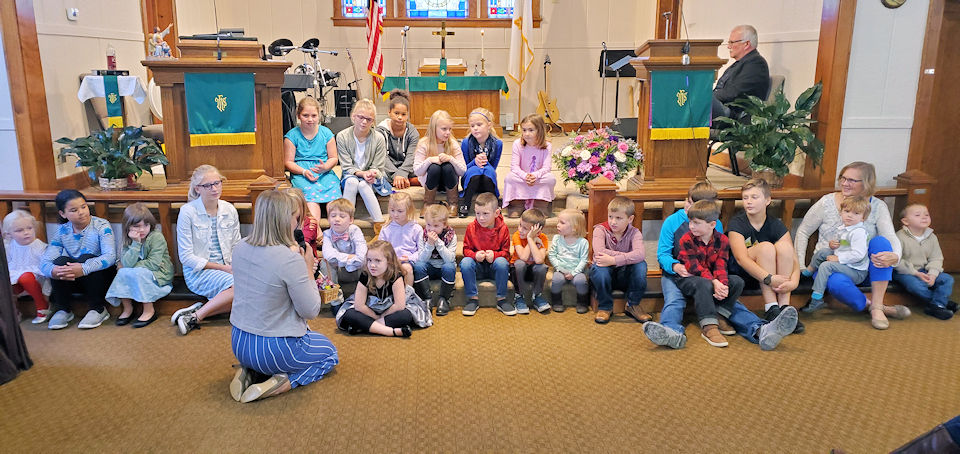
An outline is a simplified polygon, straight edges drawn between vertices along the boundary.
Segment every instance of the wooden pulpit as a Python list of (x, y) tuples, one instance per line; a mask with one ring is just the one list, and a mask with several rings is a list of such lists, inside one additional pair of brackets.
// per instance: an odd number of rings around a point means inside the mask
[(682, 47), (688, 40), (649, 40), (636, 50), (637, 57), (630, 62), (635, 69), (641, 86), (639, 102), (638, 143), (644, 153), (644, 187), (653, 186), (659, 188), (687, 188), (697, 181), (704, 180), (708, 163), (707, 152), (707, 139), (650, 140), (650, 127), (651, 73), (656, 71), (699, 70), (710, 70), (717, 71), (727, 60), (718, 57), (718, 46), (724, 41), (720, 40), (690, 40), (690, 61), (687, 66), (682, 63)]
[[(167, 181), (173, 183), (189, 180), (193, 169), (202, 164), (214, 164), (227, 179), (254, 180), (263, 174), (279, 180), (284, 178), (282, 117), (280, 90), (284, 80), (284, 72), (292, 63), (281, 61), (266, 61), (259, 59), (260, 45), (254, 42), (221, 42), (221, 60), (217, 60), (216, 41), (202, 41), (184, 40), (177, 44), (185, 58), (141, 61), (143, 65), (151, 70), (155, 81), (161, 88), (164, 136), (167, 156), (170, 162), (166, 169)], [(184, 73), (255, 73), (256, 143), (251, 145), (191, 146), (188, 129), (184, 85)]]

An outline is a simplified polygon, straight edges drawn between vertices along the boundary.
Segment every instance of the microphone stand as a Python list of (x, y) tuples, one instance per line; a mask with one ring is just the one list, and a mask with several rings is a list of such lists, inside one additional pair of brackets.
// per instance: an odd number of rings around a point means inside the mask
[(601, 71), (602, 86), (601, 91), (601, 127), (605, 117), (605, 94), (606, 72), (608, 67), (607, 54), (607, 47), (605, 43), (606, 42), (602, 42), (603, 50), (602, 49), (603, 59), (602, 57), (603, 63)]

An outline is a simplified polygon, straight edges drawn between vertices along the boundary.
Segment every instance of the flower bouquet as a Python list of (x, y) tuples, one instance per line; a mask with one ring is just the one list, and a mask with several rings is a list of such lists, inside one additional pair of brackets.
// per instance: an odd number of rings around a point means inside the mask
[(575, 135), (571, 132), (571, 141), (558, 153), (553, 155), (554, 162), (561, 171), (565, 182), (573, 181), (582, 192), (586, 190), (586, 184), (599, 176), (603, 176), (612, 181), (617, 182), (628, 176), (629, 172), (642, 169), (643, 163), (643, 154), (634, 140), (626, 139), (618, 133), (608, 128), (589, 130), (586, 134)]

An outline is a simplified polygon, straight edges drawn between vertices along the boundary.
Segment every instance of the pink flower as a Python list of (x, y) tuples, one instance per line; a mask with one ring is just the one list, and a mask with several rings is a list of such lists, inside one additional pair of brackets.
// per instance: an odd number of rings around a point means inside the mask
[(584, 139), (585, 138), (581, 135), (579, 135), (574, 138), (574, 143), (577, 144), (581, 144)]
[(576, 173), (576, 169), (572, 168), (568, 170), (568, 176), (572, 178), (576, 176), (577, 172)]
[(591, 174), (598, 174), (601, 172), (601, 168), (598, 166), (593, 166), (590, 171)]
[(593, 131), (590, 131), (586, 134), (585, 139), (590, 140), (594, 139), (595, 135)]
[(614, 180), (615, 176), (613, 172), (612, 171), (608, 171), (603, 174), (603, 176), (606, 178), (612, 181)]
[(591, 156), (589, 160), (590, 164), (591, 164), (595, 166), (599, 164), (599, 158), (596, 156)]
[(599, 145), (599, 143), (595, 141), (591, 141), (593, 142), (589, 142), (586, 146), (588, 149), (592, 149), (598, 147)]
[(629, 147), (627, 143), (625, 142), (620, 142), (618, 146), (619, 151), (624, 152), (626, 152), (627, 151)]

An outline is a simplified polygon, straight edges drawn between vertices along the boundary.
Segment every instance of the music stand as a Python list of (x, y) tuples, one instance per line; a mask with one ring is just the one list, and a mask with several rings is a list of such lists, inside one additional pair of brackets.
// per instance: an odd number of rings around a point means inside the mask
[[(636, 70), (629, 63), (631, 59), (636, 57), (635, 50), (633, 49), (615, 50), (611, 49), (606, 51), (606, 56), (601, 52), (600, 64), (598, 69), (603, 79), (611, 77), (616, 78), (615, 100), (615, 117), (614, 124), (619, 124), (618, 108), (619, 94), (619, 87), (620, 77), (628, 77), (632, 78), (636, 77)], [(608, 61), (613, 60), (614, 62), (606, 66), (606, 71), (604, 71), (605, 56)]]

